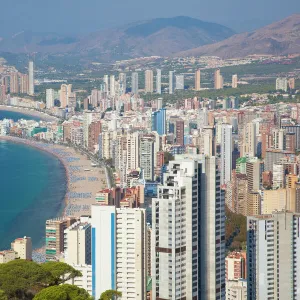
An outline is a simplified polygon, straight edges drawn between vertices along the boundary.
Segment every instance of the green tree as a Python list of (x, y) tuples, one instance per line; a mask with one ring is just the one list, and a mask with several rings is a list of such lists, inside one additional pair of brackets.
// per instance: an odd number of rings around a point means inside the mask
[(174, 160), (174, 156), (170, 153), (168, 152), (164, 152), (164, 163), (166, 164), (170, 163), (168, 162)]
[(45, 287), (49, 285), (54, 279), (51, 273), (46, 270), (40, 265), (36, 263), (31, 261), (21, 260), (15, 260), (4, 264), (0, 264), (0, 289), (3, 290), (9, 299), (32, 299), (35, 294)]
[(109, 300), (116, 299), (122, 296), (122, 293), (115, 290), (108, 290), (104, 292), (101, 295), (99, 300)]
[(2, 290), (0, 290), (0, 300), (8, 300), (8, 299), (4, 291)]
[(33, 299), (34, 300), (92, 300), (93, 298), (89, 295), (87, 291), (83, 289), (73, 285), (65, 284), (60, 285), (48, 287), (39, 292)]
[(69, 265), (65, 263), (61, 262), (47, 262), (41, 265), (43, 269), (47, 272), (51, 273), (52, 277), (53, 277), (53, 281), (50, 285), (58, 285), (67, 281), (70, 279), (77, 277), (81, 277), (82, 273)]

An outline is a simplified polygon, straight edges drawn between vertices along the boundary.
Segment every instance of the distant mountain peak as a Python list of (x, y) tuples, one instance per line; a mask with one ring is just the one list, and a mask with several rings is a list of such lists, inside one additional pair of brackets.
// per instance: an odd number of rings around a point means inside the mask
[(209, 31), (221, 32), (230, 36), (236, 33), (231, 29), (227, 27), (215, 23), (207, 22), (197, 19), (185, 16), (175, 16), (177, 17), (165, 18), (158, 18), (145, 21), (134, 24), (125, 30), (125, 34), (136, 36), (141, 36), (145, 37), (155, 33), (166, 28), (171, 27), (186, 30), (193, 28)]

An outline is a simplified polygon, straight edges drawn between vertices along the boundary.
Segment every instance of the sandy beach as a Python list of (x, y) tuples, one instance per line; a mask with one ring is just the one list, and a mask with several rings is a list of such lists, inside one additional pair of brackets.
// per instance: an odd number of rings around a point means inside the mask
[(85, 155), (72, 148), (61, 145), (52, 144), (48, 144), (36, 141), (31, 141), (17, 137), (1, 136), (0, 140), (5, 140), (17, 143), (21, 143), (47, 152), (53, 155), (59, 159), (65, 167), (67, 180), (67, 193), (65, 196), (65, 201), (64, 216), (71, 216), (78, 217), (82, 215), (89, 215), (91, 211), (91, 204), (95, 204), (95, 194), (100, 190), (107, 187), (105, 171), (102, 167), (92, 167), (91, 162)]
[(56, 121), (59, 119), (55, 117), (42, 112), (37, 111), (33, 109), (21, 107), (12, 106), (0, 105), (0, 109), (1, 111), (5, 111), (16, 112), (21, 113), (25, 115), (37, 117), (44, 121), (49, 122)]

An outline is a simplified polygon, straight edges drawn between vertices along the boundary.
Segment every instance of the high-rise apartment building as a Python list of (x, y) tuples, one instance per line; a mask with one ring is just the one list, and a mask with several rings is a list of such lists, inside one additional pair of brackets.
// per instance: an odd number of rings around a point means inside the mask
[(176, 119), (175, 126), (176, 142), (176, 144), (183, 146), (184, 146), (184, 121), (181, 119), (177, 120)]
[(126, 166), (127, 164), (127, 170), (136, 170), (139, 166), (139, 133), (137, 132), (131, 132), (133, 133), (128, 133), (126, 138), (127, 148), (127, 161)]
[(288, 85), (288, 81), (287, 78), (280, 78), (282, 77), (276, 79), (276, 90), (282, 90), (286, 92), (287, 92)]
[(255, 299), (259, 300), (266, 299), (299, 299), (300, 294), (298, 284), (300, 281), (300, 267), (299, 263), (300, 251), (300, 215), (285, 211), (275, 212), (271, 215), (265, 215), (247, 218), (247, 271), (248, 299)]
[(166, 134), (166, 109), (164, 108), (161, 109), (152, 113), (152, 131), (156, 131), (159, 135), (163, 135)]
[(120, 90), (120, 95), (124, 94), (126, 93), (127, 85), (126, 73), (120, 73), (119, 76), (119, 81), (120, 87), (119, 92)]
[(67, 107), (69, 104), (69, 99), (72, 95), (72, 84), (63, 84), (61, 85), (60, 94), (60, 106), (63, 108)]
[(257, 152), (257, 144), (256, 129), (256, 125), (254, 122), (250, 122), (245, 125), (243, 129), (242, 141), (241, 150), (241, 157), (245, 157), (243, 156), (250, 157), (255, 157)]
[(32, 241), (30, 237), (26, 237), (26, 236), (23, 238), (18, 238), (11, 243), (11, 249), (15, 251), (16, 253), (16, 258), (27, 260), (32, 260)]
[(225, 299), (225, 256), (224, 204), (220, 189), (220, 180), (217, 170), (215, 157), (210, 158), (198, 155), (191, 158), (177, 159), (169, 163), (168, 170), (163, 177), (163, 184), (158, 186), (157, 198), (152, 200), (152, 299)]
[(137, 72), (133, 72), (132, 75), (131, 88), (131, 92), (134, 94), (138, 94), (139, 89), (138, 78), (138, 74)]
[(115, 77), (116, 76), (112, 75), (110, 77), (110, 94), (113, 98), (115, 95)]
[(20, 93), (23, 94), (29, 94), (29, 76), (26, 74), (21, 74), (20, 72), (19, 76), (20, 84)]
[(157, 94), (161, 94), (161, 69), (157, 69), (156, 72), (157, 72), (156, 75), (156, 92)]
[(46, 89), (46, 108), (49, 109), (53, 107), (54, 107), (55, 93), (53, 89)]
[(93, 120), (93, 116), (92, 112), (84, 112), (83, 119), (83, 137), (84, 147), (87, 148), (89, 147), (89, 132), (90, 124), (91, 124)]
[(237, 88), (238, 86), (238, 78), (236, 74), (234, 75), (232, 75), (232, 88)]
[(79, 220), (64, 230), (64, 246), (65, 262), (70, 265), (91, 265), (91, 218), (83, 216)]
[(232, 125), (224, 124), (222, 124), (221, 127), (221, 178), (221, 185), (227, 184), (231, 180), (232, 170), (232, 156), (233, 148), (232, 143), (233, 145), (232, 136)]
[(17, 72), (12, 72), (14, 73), (10, 73), (10, 93), (14, 94), (18, 94), (19, 92), (19, 77)]
[(169, 94), (173, 94), (174, 93), (175, 85), (175, 75), (174, 71), (169, 71)]
[(34, 95), (35, 92), (34, 87), (34, 65), (33, 61), (29, 61), (29, 69), (28, 67), (29, 75), (29, 93), (27, 94), (31, 95)]
[(145, 73), (145, 92), (148, 93), (153, 93), (153, 71), (151, 70), (146, 70)]
[(107, 95), (109, 92), (109, 79), (108, 75), (104, 75), (103, 80), (104, 87), (104, 91)]
[(92, 205), (92, 295), (98, 300), (102, 292), (111, 289), (120, 291), (122, 294), (122, 299), (131, 299), (144, 300), (146, 296), (147, 258), (147, 229), (145, 211), (144, 209), (120, 209), (113, 206)]
[(195, 73), (195, 89), (196, 91), (200, 91), (201, 87), (201, 72), (199, 68)]
[(153, 181), (154, 179), (154, 142), (152, 136), (144, 136), (140, 138), (140, 142), (139, 161), (140, 159), (139, 165), (143, 170), (145, 180)]
[(176, 75), (176, 90), (184, 90), (184, 75)]
[(68, 227), (72, 225), (76, 220), (73, 218), (56, 218), (58, 219), (54, 219), (48, 220), (46, 222), (46, 260), (49, 261), (57, 261), (64, 250), (64, 230)]
[(223, 78), (220, 72), (220, 69), (218, 69), (215, 71), (214, 78), (214, 88), (217, 89), (222, 89), (223, 87)]

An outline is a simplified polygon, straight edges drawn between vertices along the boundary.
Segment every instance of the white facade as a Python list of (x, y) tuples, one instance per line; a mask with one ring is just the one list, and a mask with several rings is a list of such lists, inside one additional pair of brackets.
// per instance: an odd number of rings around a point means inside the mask
[(161, 69), (157, 69), (156, 72), (157, 70), (156, 77), (156, 92), (157, 94), (161, 94)]
[(120, 86), (119, 91), (120, 95), (125, 94), (126, 92), (127, 86), (126, 73), (120, 73), (119, 76), (119, 84)]
[(139, 87), (138, 86), (138, 74), (137, 72), (133, 72), (132, 75), (131, 91), (134, 94), (138, 94)]
[(91, 295), (92, 295), (92, 266), (90, 265), (82, 265), (70, 264), (71, 266), (82, 273), (82, 276), (78, 277), (76, 277), (65, 282), (67, 284), (71, 284), (84, 289)]
[(73, 224), (71, 226), (64, 230), (64, 245), (65, 263), (72, 265), (91, 265), (91, 223), (90, 225), (91, 219), (88, 217), (81, 217), (80, 220)]
[(145, 210), (141, 209), (117, 209), (113, 206), (92, 205), (92, 294), (97, 300), (103, 291), (110, 289), (114, 289), (123, 293), (121, 299), (133, 299), (144, 300), (146, 296), (147, 253), (147, 234)]
[(176, 89), (179, 90), (184, 90), (184, 75), (177, 75), (176, 78)]
[(232, 125), (224, 124), (222, 124), (221, 127), (221, 179), (221, 185), (227, 184), (231, 180), (232, 170), (232, 154), (233, 150), (232, 143)]
[(23, 238), (18, 238), (13, 242), (11, 243), (11, 247), (16, 253), (16, 257), (20, 259), (31, 260), (32, 258), (32, 241), (30, 237), (26, 237), (26, 236)]
[(46, 89), (46, 108), (49, 109), (54, 107), (55, 94), (53, 89)]
[(247, 281), (242, 279), (238, 279), (240, 280), (232, 280), (226, 281), (226, 300), (247, 300)]
[(115, 77), (116, 76), (112, 75), (110, 77), (110, 94), (113, 98), (115, 95)]
[(299, 261), (300, 255), (300, 215), (282, 211), (259, 217), (247, 217), (247, 269), (248, 299), (255, 299), (259, 300), (272, 299), (276, 300), (287, 299), (300, 299), (300, 292), (298, 284), (300, 281), (300, 265)]
[(29, 61), (29, 69), (28, 67), (29, 75), (29, 95), (34, 95), (34, 66), (33, 61)]
[(276, 90), (282, 90), (286, 92), (287, 92), (288, 85), (288, 81), (287, 78), (277, 78), (276, 81)]
[(109, 92), (109, 79), (108, 75), (104, 75), (103, 79), (104, 85), (104, 92), (108, 94)]
[(93, 118), (93, 116), (91, 112), (85, 112), (83, 116), (83, 137), (84, 147), (88, 148), (89, 131), (89, 126), (92, 122)]
[(169, 71), (169, 94), (173, 94), (174, 93), (175, 85), (175, 78), (174, 71)]
[(164, 175), (164, 183), (158, 187), (158, 198), (152, 200), (152, 299), (192, 299), (196, 297), (200, 299), (225, 299), (225, 258), (224, 221), (224, 204), (221, 199), (219, 178), (216, 172), (216, 161), (214, 157), (210, 158), (197, 155), (184, 159), (177, 158), (169, 163), (169, 170)]
[(139, 150), (140, 157), (139, 155), (140, 159), (139, 165), (141, 169), (142, 168), (144, 172), (144, 179), (147, 180), (153, 181), (154, 179), (154, 141), (150, 138), (142, 137), (140, 143), (140, 152)]

